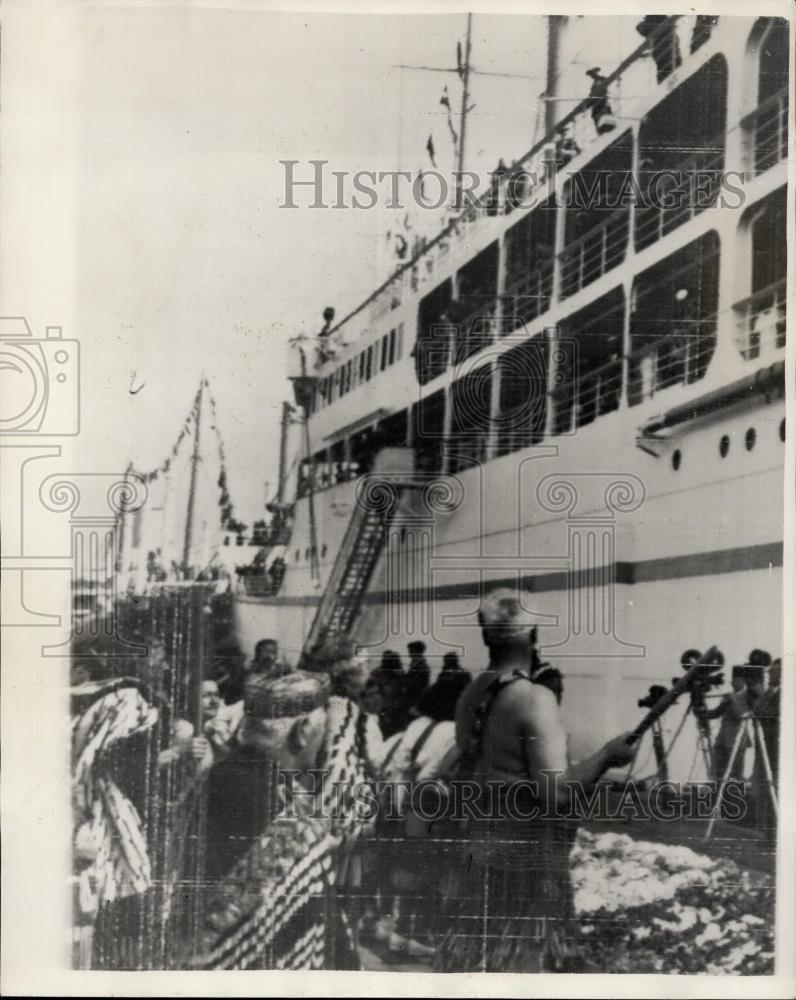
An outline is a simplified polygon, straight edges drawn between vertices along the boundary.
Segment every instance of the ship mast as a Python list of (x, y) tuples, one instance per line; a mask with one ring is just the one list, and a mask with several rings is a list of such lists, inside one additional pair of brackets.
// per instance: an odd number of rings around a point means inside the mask
[(397, 68), (429, 72), (456, 73), (462, 81), (462, 96), (459, 120), (459, 135), (456, 144), (456, 208), (461, 210), (462, 177), (465, 167), (467, 122), (469, 114), (476, 106), (469, 103), (470, 97), (470, 77), (474, 75), (511, 79), (536, 79), (536, 77), (523, 74), (484, 71), (476, 69), (471, 63), (472, 43), (472, 13), (468, 13), (465, 45), (463, 56), (459, 56), (456, 67), (441, 67), (420, 65), (398, 64)]
[(195, 514), (197, 470), (200, 459), (199, 451), (200, 447), (201, 421), (202, 402), (205, 380), (203, 375), (200, 384), (196, 406), (194, 443), (191, 464), (187, 512), (185, 530), (183, 556), (183, 570), (185, 578), (189, 578), (190, 570), (190, 555), (193, 531), (193, 521)]
[(282, 407), (282, 412), (280, 432), (280, 445), (278, 475), (277, 496), (277, 502), (281, 509), (284, 504), (284, 495), (286, 480), (287, 442), (288, 427), (293, 408), (289, 402), (283, 400)]
[(469, 86), (471, 67), (471, 47), (472, 13), (467, 13), (467, 30), (464, 57), (461, 69), (462, 87), (463, 85), (460, 118), (460, 130), (458, 148), (456, 185), (456, 206), (458, 210), (461, 206), (462, 179), (464, 168), (467, 119), (470, 108), (468, 107), (469, 97)]
[(545, 93), (543, 98), (545, 103), (544, 114), (544, 122), (545, 134), (550, 134), (554, 129), (558, 115), (555, 99), (558, 85), (560, 39), (565, 17), (561, 15), (547, 15), (548, 28), (547, 37), (546, 81)]

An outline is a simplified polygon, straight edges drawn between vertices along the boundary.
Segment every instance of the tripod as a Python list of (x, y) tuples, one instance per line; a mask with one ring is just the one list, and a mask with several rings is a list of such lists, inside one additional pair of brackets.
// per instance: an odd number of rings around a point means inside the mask
[(761, 755), (766, 782), (775, 816), (778, 815), (778, 799), (769, 757), (760, 721), (752, 712), (747, 712), (742, 717), (720, 785), (716, 802), (713, 808), (705, 835), (705, 841), (710, 838), (716, 822), (720, 816), (725, 787), (734, 770), (739, 753), (745, 739), (751, 739), (751, 743), (755, 748), (755, 753)]
[[(698, 752), (702, 755), (708, 777), (712, 772), (712, 749), (709, 729), (705, 725), (700, 723), (700, 719), (693, 710), (693, 705), (690, 701), (667, 748), (664, 743), (664, 734), (660, 718), (653, 720), (650, 727), (656, 764), (655, 778), (659, 781), (664, 782), (668, 781), (668, 761), (674, 747), (689, 717), (694, 714), (698, 732), (697, 742)], [(629, 772), (627, 780), (632, 779), (636, 764), (635, 759)], [(690, 782), (694, 766), (693, 762), (688, 778)]]
[[(697, 744), (698, 748), (698, 754), (702, 755), (708, 777), (712, 772), (712, 750), (709, 730), (700, 720), (694, 711), (694, 704), (690, 701), (665, 752), (665, 760), (670, 756), (676, 742), (690, 716), (694, 716), (698, 732)], [(689, 782), (695, 766), (692, 762), (691, 772), (688, 777)]]

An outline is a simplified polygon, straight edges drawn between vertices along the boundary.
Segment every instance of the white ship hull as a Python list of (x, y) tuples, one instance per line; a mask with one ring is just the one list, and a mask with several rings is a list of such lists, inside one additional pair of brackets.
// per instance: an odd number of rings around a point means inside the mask
[[(615, 112), (616, 129), (597, 138), (587, 112), (573, 123), (582, 148), (570, 165), (570, 177), (604, 156), (627, 156), (628, 171), (638, 172), (644, 155), (655, 157), (669, 127), (659, 113), (678, 88), (682, 100), (714, 100), (725, 129), (705, 146), (721, 147), (722, 168), (739, 172), (740, 204), (712, 206), (677, 217), (629, 209), (623, 243), (611, 244), (615, 213), (594, 225), (586, 237), (567, 235), (569, 209), (557, 208), (553, 253), (523, 272), (525, 296), (549, 296), (526, 325), (506, 327), (507, 301), (516, 304), (517, 281), (506, 276), (522, 211), (486, 214), (447, 233), (340, 324), (339, 354), (314, 372), (321, 387), (307, 418), (309, 441), (293, 441), (298, 459), (349, 462), (354, 439), (363, 427), (405, 411), (410, 446), (418, 457), (434, 445), (413, 429), (414, 406), (433, 395), (446, 400), (446, 436), (450, 432), (451, 400), (464, 381), (462, 365), (450, 363), (419, 384), (416, 351), (423, 335), (423, 309), (447, 283), (460, 296), (473, 279), (467, 265), (493, 255), (495, 324), (491, 344), (467, 357), (465, 369), (499, 372), (501, 355), (522, 342), (588, 333), (590, 307), (621, 301), (609, 320), (599, 315), (607, 363), (621, 366), (619, 397), (571, 433), (561, 433), (550, 412), (539, 444), (500, 455), (493, 428), (475, 467), (422, 479), (427, 488), (404, 493), (353, 629), (353, 638), (377, 659), (387, 647), (404, 653), (409, 639), (424, 638), (432, 667), (453, 647), (468, 669), (477, 673), (487, 661), (476, 619), (480, 593), (491, 584), (519, 585), (538, 618), (542, 655), (561, 669), (566, 681), (564, 713), (578, 722), (571, 752), (577, 758), (641, 717), (637, 702), (653, 683), (670, 684), (683, 650), (719, 644), (729, 665), (743, 662), (755, 646), (779, 655), (782, 641), (785, 278), (776, 269), (762, 282), (752, 264), (776, 254), (787, 176), (787, 87), (755, 106), (762, 40), (778, 29), (765, 20), (720, 18), (708, 45), (691, 50), (663, 81), (650, 80), (649, 55), (628, 60), (614, 86), (632, 96)], [(357, 481), (322, 486), (296, 500), (283, 584), (276, 598), (237, 597), (238, 634), (248, 651), (261, 636), (278, 636), (286, 660), (298, 660), (354, 509)], [(712, 324), (710, 356), (701, 370), (638, 392), (630, 382), (647, 378), (638, 302), (689, 269), (702, 310), (676, 321), (678, 284), (670, 284), (671, 313), (660, 317), (660, 327), (682, 341)], [(686, 730), (672, 758), (672, 779), (705, 778), (701, 765), (694, 769), (696, 733)], [(565, 193), (567, 177), (554, 175), (540, 198)], [(755, 230), (764, 205), (775, 230)], [(664, 728), (675, 728), (684, 706), (669, 711)], [(527, 163), (539, 167), (543, 150), (534, 148)], [(687, 42), (690, 20), (683, 18), (678, 29)], [(548, 411), (558, 391), (548, 382)], [(578, 377), (585, 383), (595, 375), (587, 366)], [(624, 141), (633, 152), (612, 154)], [(447, 490), (453, 509), (441, 502)]]

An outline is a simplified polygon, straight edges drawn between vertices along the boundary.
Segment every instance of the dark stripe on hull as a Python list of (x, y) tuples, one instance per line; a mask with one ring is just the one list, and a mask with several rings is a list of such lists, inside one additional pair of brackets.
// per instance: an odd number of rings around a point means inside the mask
[[(628, 585), (781, 567), (783, 563), (783, 542), (764, 544), (632, 562), (618, 561), (613, 566), (614, 583)], [(533, 593), (551, 592), (592, 586), (598, 580), (610, 579), (610, 569), (606, 566), (573, 573), (565, 570), (524, 576), (521, 580), (523, 589)], [(436, 601), (479, 597), (482, 587), (516, 586), (516, 576), (481, 581), (477, 579), (460, 583), (444, 584), (433, 589)], [(320, 603), (320, 595), (287, 597), (253, 598), (242, 596), (237, 597), (238, 602), (289, 607), (316, 606)], [(389, 595), (390, 601), (413, 602), (418, 601), (418, 592), (413, 589), (395, 592), (375, 591), (365, 595), (364, 604), (382, 604)]]

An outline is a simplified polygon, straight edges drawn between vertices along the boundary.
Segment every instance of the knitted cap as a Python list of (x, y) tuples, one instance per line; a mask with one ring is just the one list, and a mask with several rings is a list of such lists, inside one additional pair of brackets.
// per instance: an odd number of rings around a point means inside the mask
[(281, 676), (253, 675), (247, 679), (244, 691), (244, 709), (247, 715), (268, 720), (303, 716), (326, 704), (330, 693), (330, 681), (324, 674), (301, 671), (294, 671)]
[(494, 628), (509, 627), (533, 627), (533, 615), (524, 608), (521, 602), (521, 595), (517, 591), (506, 588), (500, 588), (490, 592), (483, 600), (478, 614), (482, 625)]

